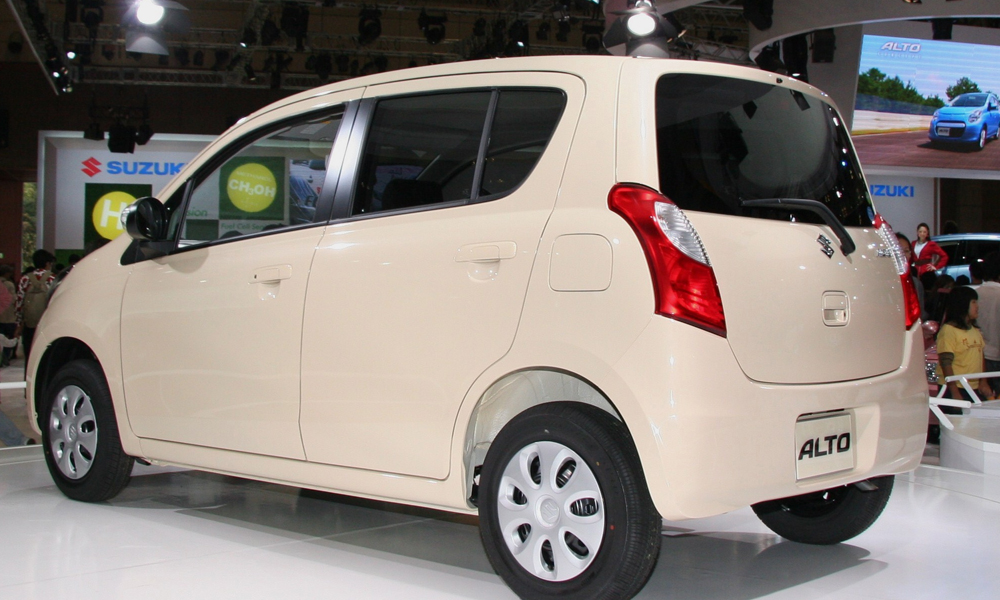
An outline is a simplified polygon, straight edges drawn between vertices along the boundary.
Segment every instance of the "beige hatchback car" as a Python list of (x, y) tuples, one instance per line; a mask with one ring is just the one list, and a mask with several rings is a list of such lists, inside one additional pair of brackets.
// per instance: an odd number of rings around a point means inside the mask
[(818, 544), (838, 543), (866, 530), (885, 508), (896, 474), (916, 468), (924, 445), (927, 408), (919, 308), (895, 236), (875, 211), (847, 131), (825, 93), (769, 72), (699, 62), (601, 57), (542, 57), (469, 62), (385, 73), (317, 88), (268, 106), (234, 126), (185, 167), (157, 198), (141, 199), (123, 216), (128, 233), (83, 260), (56, 288), (35, 339), (28, 388), (51, 474), (65, 495), (85, 502), (110, 499), (126, 485), (135, 459), (479, 516), (485, 552), (504, 581), (523, 598), (628, 599), (642, 588), (657, 561), (662, 521), (711, 516), (751, 505), (766, 525), (787, 539)]

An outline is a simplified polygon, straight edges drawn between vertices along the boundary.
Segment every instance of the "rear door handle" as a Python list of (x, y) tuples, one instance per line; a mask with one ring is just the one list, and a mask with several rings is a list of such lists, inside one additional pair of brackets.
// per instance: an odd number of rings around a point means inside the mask
[(291, 265), (276, 265), (258, 268), (253, 271), (250, 281), (250, 283), (274, 283), (291, 277), (292, 273)]
[(460, 247), (456, 256), (456, 262), (466, 262), (481, 263), (496, 262), (507, 259), (513, 259), (516, 255), (516, 244), (511, 241), (502, 241), (498, 242), (493, 242), (470, 244)]

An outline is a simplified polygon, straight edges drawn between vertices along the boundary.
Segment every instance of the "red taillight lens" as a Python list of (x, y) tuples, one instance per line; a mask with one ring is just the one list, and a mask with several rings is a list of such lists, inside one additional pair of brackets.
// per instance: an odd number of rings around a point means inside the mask
[(921, 309), (918, 294), (912, 278), (908, 272), (901, 276), (901, 280), (904, 294), (904, 303), (906, 328), (909, 329), (921, 318)]
[(906, 329), (910, 329), (920, 318), (921, 314), (918, 295), (909, 270), (909, 266), (899, 246), (898, 240), (891, 227), (881, 215), (876, 214), (874, 221), (874, 226), (885, 244), (893, 255), (902, 286), (904, 298), (904, 313)]
[(656, 297), (656, 313), (691, 324), (721, 336), (726, 337), (726, 326), (722, 303), (713, 269), (698, 235), (682, 211), (667, 198), (655, 190), (635, 184), (616, 184), (609, 193), (609, 207), (627, 221), (636, 233), (647, 257)]

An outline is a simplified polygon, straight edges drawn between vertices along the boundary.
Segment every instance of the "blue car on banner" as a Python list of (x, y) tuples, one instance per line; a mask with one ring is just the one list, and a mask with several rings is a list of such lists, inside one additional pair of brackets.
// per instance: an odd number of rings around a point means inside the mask
[(971, 144), (980, 149), (984, 148), (988, 139), (996, 139), (1000, 134), (1000, 108), (996, 94), (990, 93), (966, 93), (955, 97), (950, 104), (937, 110), (933, 115), (928, 134), (931, 142), (954, 142)]

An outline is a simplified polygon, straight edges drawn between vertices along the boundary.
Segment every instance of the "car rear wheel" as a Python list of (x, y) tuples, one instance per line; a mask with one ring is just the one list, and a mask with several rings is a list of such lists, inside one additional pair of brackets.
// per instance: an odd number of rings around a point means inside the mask
[(867, 530), (880, 516), (891, 494), (894, 481), (893, 475), (874, 478), (863, 482), (793, 497), (764, 502), (753, 505), (753, 510), (765, 525), (780, 536), (795, 542), (820, 545), (836, 544), (852, 538)]
[(587, 405), (556, 403), (531, 408), (512, 420), (494, 439), (482, 468), (479, 498), (481, 536), (488, 558), (496, 571), (519, 597), (526, 599), (552, 598), (625, 600), (641, 590), (653, 570), (659, 552), (661, 520), (649, 496), (636, 452), (624, 424), (603, 412)]
[(59, 370), (49, 386), (42, 408), (42, 431), (44, 456), (50, 472), (57, 486), (67, 496), (78, 501), (97, 502), (113, 498), (128, 484), (134, 460), (122, 449), (109, 389), (100, 366), (92, 360), (76, 360), (65, 365)]

